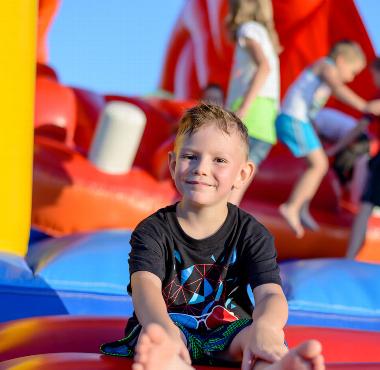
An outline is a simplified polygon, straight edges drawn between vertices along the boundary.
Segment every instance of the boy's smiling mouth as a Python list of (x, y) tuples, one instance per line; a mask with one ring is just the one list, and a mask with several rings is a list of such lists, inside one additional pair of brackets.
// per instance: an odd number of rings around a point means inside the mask
[(193, 185), (203, 186), (208, 187), (213, 187), (214, 185), (209, 184), (205, 182), (197, 180), (185, 180), (186, 184)]

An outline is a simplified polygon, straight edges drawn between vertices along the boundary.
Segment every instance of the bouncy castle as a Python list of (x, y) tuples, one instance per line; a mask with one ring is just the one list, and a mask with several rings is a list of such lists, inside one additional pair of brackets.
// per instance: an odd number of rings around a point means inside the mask
[[(35, 0), (18, 0), (1, 6), (7, 21), (1, 25), (6, 41), (2, 55), (7, 73), (2, 84), (3, 124), (1, 167), (4, 177), (0, 194), (3, 206), (0, 228), (0, 369), (41, 369), (70, 368), (113, 369), (130, 368), (131, 362), (127, 359), (106, 357), (99, 354), (99, 344), (121, 338), (127, 318), (133, 311), (131, 299), (127, 294), (129, 242), (131, 231), (144, 218), (159, 208), (175, 201), (178, 197), (167, 169), (167, 152), (171, 150), (178, 120), (182, 113), (196, 101), (202, 88), (212, 81), (226, 89), (232, 60), (232, 46), (223, 27), (228, 5), (225, 0), (187, 0), (173, 30), (162, 69), (160, 88), (172, 93), (174, 98), (109, 96), (62, 84), (46, 60), (45, 39), (50, 22), (58, 7), (58, 0), (39, 1), (39, 9)], [(242, 203), (242, 207), (266, 225), (276, 238), (284, 290), (289, 303), (290, 314), (286, 335), (290, 347), (312, 337), (322, 341), (328, 369), (380, 369), (380, 356), (377, 349), (380, 341), (380, 292), (376, 284), (380, 274), (380, 217), (375, 214), (371, 217), (365, 242), (357, 261), (343, 260), (349, 232), (357, 207), (339, 185), (333, 170), (327, 174), (311, 208), (322, 228), (297, 240), (278, 214), (277, 207), (287, 196), (303, 165), (278, 143), (264, 164)], [(282, 94), (306, 65), (326, 54), (331, 44), (343, 37), (360, 42), (369, 60), (374, 57), (374, 50), (353, 0), (274, 1), (275, 21), (284, 50), (280, 57)], [(375, 89), (366, 70), (351, 87), (366, 99), (373, 95)], [(38, 19), (38, 49), (35, 31)], [(330, 106), (339, 106), (337, 102), (331, 101)]]

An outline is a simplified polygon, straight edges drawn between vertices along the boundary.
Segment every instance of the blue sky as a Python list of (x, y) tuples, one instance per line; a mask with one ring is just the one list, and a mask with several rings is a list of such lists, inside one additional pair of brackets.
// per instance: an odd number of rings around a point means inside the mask
[[(142, 95), (154, 92), (158, 85), (163, 58), (172, 28), (186, 0), (106, 0), (62, 0), (61, 5), (50, 31), (48, 40), (50, 63), (57, 71), (62, 82), (68, 85), (86, 88), (102, 93), (115, 93), (123, 95)], [(380, 0), (355, 0), (364, 21), (377, 51), (380, 54), (380, 28), (378, 27), (380, 10)]]

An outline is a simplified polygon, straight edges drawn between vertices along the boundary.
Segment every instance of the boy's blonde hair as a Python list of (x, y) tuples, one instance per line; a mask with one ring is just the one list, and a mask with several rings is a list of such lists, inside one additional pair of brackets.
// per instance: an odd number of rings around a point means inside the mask
[(329, 57), (336, 61), (337, 56), (342, 56), (345, 60), (349, 62), (354, 61), (361, 61), (365, 66), (366, 62), (366, 57), (361, 47), (357, 42), (350, 40), (342, 40), (335, 43), (330, 50)]
[(239, 135), (244, 146), (247, 157), (248, 159), (249, 145), (248, 132), (245, 125), (237, 115), (217, 105), (206, 103), (201, 103), (187, 110), (180, 120), (174, 146), (174, 151), (177, 151), (180, 144), (180, 140), (186, 135), (190, 136), (197, 131), (203, 126), (211, 123), (216, 125), (220, 130), (229, 135), (234, 131)]
[(282, 49), (277, 32), (275, 28), (273, 16), (272, 0), (229, 0), (229, 12), (226, 21), (230, 34), (233, 40), (236, 41), (237, 37), (237, 31), (240, 25), (249, 21), (255, 21), (263, 25), (267, 30), (273, 46), (276, 52), (280, 53)]

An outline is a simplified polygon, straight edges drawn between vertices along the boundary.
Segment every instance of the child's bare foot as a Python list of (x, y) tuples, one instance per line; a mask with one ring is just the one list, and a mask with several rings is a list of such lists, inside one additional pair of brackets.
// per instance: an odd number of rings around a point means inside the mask
[(310, 340), (303, 343), (291, 350), (279, 361), (265, 368), (267, 370), (325, 370), (324, 359), (322, 353), (322, 347), (319, 341), (314, 340)]
[(135, 350), (136, 352), (132, 369), (135, 370), (192, 370), (194, 369), (190, 366), (179, 356), (180, 346), (172, 340), (160, 326), (156, 324), (152, 324), (147, 326), (144, 332), (141, 336)]
[(308, 206), (303, 206), (301, 209), (300, 215), (300, 219), (302, 224), (309, 229), (313, 231), (318, 231), (320, 228), (318, 224), (312, 216), (309, 211), (309, 210)]
[(279, 208), (279, 211), (282, 216), (294, 232), (295, 233), (297, 238), (302, 238), (304, 235), (304, 230), (301, 224), (298, 212), (295, 212), (290, 209), (289, 208), (286, 204), (282, 204)]

